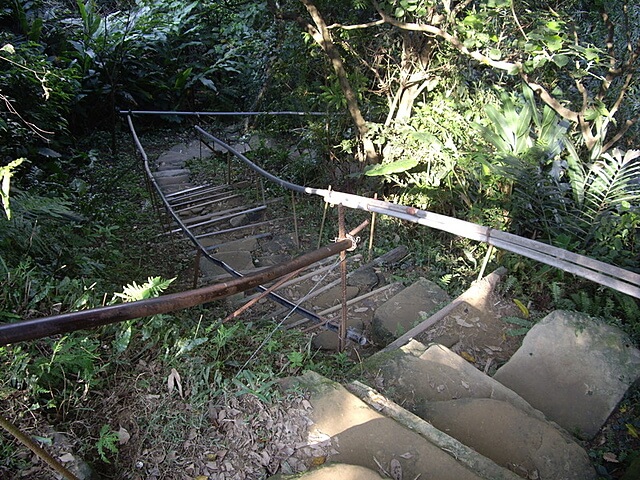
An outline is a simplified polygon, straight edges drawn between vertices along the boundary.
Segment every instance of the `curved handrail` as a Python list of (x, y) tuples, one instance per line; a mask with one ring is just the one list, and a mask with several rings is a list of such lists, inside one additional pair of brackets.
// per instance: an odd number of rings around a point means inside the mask
[[(165, 208), (186, 236), (188, 237), (204, 258), (218, 266), (235, 277), (242, 277), (242, 274), (223, 261), (212, 256), (207, 249), (200, 244), (195, 236), (184, 223), (178, 215), (172, 208), (167, 198), (158, 184), (150, 169), (148, 157), (138, 137), (132, 120), (131, 115), (127, 115), (127, 121), (135, 144), (142, 157), (147, 177), (162, 201)], [(301, 306), (296, 304), (274, 292), (267, 292), (268, 288), (260, 284), (254, 287), (266, 293), (269, 298), (297, 313), (317, 323), (323, 324), (328, 330), (338, 328), (328, 323), (322, 318), (315, 313)], [(348, 336), (359, 343), (364, 341), (360, 334), (349, 330)]]
[[(82, 329), (86, 329), (143, 317), (161, 314), (202, 304), (251, 289), (347, 249), (353, 245), (351, 239), (345, 239), (305, 254), (287, 263), (274, 266), (252, 275), (188, 291), (164, 295), (154, 298), (51, 316), (21, 321), (0, 326), (0, 346), (18, 342), (37, 339)], [(337, 327), (328, 324), (328, 328), (337, 331)], [(360, 337), (354, 337), (354, 341), (360, 341)]]
[(267, 172), (231, 146), (196, 125), (195, 129), (202, 135), (226, 149), (254, 171), (280, 186), (298, 192), (322, 196), (327, 203), (386, 215), (433, 228), (494, 246), (498, 248), (530, 258), (637, 298), (640, 298), (640, 275), (625, 269), (557, 247), (484, 226), (412, 207), (331, 190), (307, 187), (291, 183)]

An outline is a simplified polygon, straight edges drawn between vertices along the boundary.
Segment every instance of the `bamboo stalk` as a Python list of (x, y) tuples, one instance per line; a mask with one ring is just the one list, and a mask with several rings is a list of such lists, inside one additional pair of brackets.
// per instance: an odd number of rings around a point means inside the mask
[(1, 414), (0, 415), (0, 424), (3, 428), (17, 439), (54, 470), (68, 480), (80, 480), (76, 476), (67, 469), (59, 462), (55, 459), (45, 450), (36, 444), (31, 438), (26, 435), (16, 426)]

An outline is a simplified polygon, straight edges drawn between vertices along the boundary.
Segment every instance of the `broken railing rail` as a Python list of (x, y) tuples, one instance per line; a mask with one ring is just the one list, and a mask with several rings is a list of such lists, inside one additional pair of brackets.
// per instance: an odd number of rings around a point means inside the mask
[(327, 116), (329, 113), (319, 112), (284, 111), (257, 111), (235, 112), (229, 111), (211, 112), (181, 111), (165, 111), (143, 110), (123, 110), (119, 112), (122, 115), (156, 115), (172, 116), (170, 115), (181, 116), (208, 117), (219, 116)]
[[(25, 341), (92, 328), (133, 319), (166, 313), (199, 305), (252, 289), (338, 253), (353, 247), (353, 240), (346, 238), (329, 245), (302, 255), (286, 263), (270, 267), (255, 274), (201, 288), (178, 293), (163, 295), (155, 298), (46, 317), (21, 321), (9, 324), (0, 325), (0, 346), (18, 342)], [(337, 331), (337, 327), (327, 324), (328, 329)], [(360, 338), (354, 335), (353, 341), (360, 342)]]
[(640, 274), (582, 255), (560, 248), (505, 232), (465, 221), (412, 207), (331, 190), (300, 186), (276, 177), (255, 164), (240, 152), (196, 125), (197, 132), (230, 152), (253, 170), (281, 186), (297, 192), (321, 196), (328, 203), (390, 216), (436, 229), (473, 240), (486, 243), (500, 249), (521, 255), (608, 287), (636, 298), (640, 298)]

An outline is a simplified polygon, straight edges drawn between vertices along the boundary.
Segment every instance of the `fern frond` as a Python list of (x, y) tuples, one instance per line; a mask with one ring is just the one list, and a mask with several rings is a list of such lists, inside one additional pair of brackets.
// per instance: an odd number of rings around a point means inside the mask
[(149, 277), (146, 283), (139, 285), (134, 281), (130, 284), (125, 286), (122, 293), (114, 293), (114, 299), (119, 298), (126, 302), (131, 302), (156, 297), (162, 293), (176, 278), (165, 280), (158, 276), (159, 277)]
[(611, 153), (604, 154), (599, 161), (592, 165), (587, 174), (585, 182), (584, 212), (593, 219), (602, 213), (610, 210), (625, 202), (634, 203), (640, 201), (640, 161), (635, 161), (640, 155), (639, 150), (632, 150), (625, 152), (615, 148)]

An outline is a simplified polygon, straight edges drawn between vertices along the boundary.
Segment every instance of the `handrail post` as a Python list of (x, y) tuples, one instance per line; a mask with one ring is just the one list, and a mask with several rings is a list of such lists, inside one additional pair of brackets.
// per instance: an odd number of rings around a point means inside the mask
[[(342, 289), (341, 296), (342, 307), (341, 316), (341, 320), (339, 330), (339, 352), (343, 351), (345, 347), (347, 326), (347, 275), (346, 254), (346, 250), (342, 250), (340, 253), (340, 262), (341, 284)], [(338, 221), (339, 229), (338, 238), (341, 240), (346, 238), (345, 218), (343, 205), (338, 205)]]

